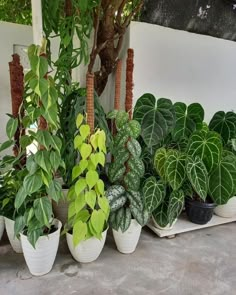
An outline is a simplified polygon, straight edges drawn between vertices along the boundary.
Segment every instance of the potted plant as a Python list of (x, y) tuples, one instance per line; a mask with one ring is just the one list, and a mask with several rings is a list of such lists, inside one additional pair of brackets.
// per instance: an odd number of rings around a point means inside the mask
[(14, 203), (17, 212), (17, 216), (15, 222), (15, 235), (20, 235), (24, 257), (31, 273), (34, 275), (43, 275), (49, 272), (53, 265), (56, 255), (59, 243), (61, 225), (60, 221), (53, 218), (51, 200), (59, 201), (62, 196), (61, 184), (53, 177), (60, 166), (64, 166), (60, 154), (62, 144), (60, 138), (54, 134), (58, 128), (57, 107), (57, 93), (53, 80), (47, 73), (48, 69), (48, 65), (44, 47), (32, 45), (28, 48), (28, 53), (31, 69), (25, 76), (25, 94), (24, 103), (25, 115), (23, 119), (24, 128), (27, 128), (33, 124), (37, 124), (38, 129), (37, 132), (29, 131), (28, 134), (21, 137), (20, 144), (23, 150), (32, 143), (36, 146), (36, 151), (27, 155), (26, 162), (26, 173), (22, 185), (18, 191)]
[(149, 218), (149, 215), (144, 205), (144, 200), (140, 190), (140, 181), (144, 174), (144, 164), (140, 158), (141, 154), (141, 147), (136, 139), (140, 134), (141, 129), (139, 123), (134, 120), (129, 120), (129, 114), (123, 111), (113, 111), (108, 116), (109, 118), (114, 119), (117, 132), (113, 140), (113, 145), (111, 149), (112, 161), (108, 169), (108, 176), (109, 180), (112, 185), (107, 189), (106, 194), (109, 201), (111, 210), (110, 219), (110, 224), (113, 230), (114, 237), (118, 250), (122, 253), (126, 254), (134, 252), (138, 243), (142, 228), (147, 222)]
[(75, 260), (84, 263), (92, 262), (97, 259), (101, 252), (105, 243), (108, 226), (109, 208), (109, 204), (104, 192), (104, 183), (99, 177), (99, 169), (105, 165), (106, 145), (106, 136), (104, 131), (99, 129), (92, 135), (89, 125), (83, 123), (83, 116), (79, 114), (76, 121), (76, 124), (79, 131), (74, 140), (74, 147), (78, 151), (80, 159), (78, 164), (75, 165), (72, 172), (72, 176), (73, 184), (70, 188), (68, 195), (69, 206), (68, 217), (67, 232), (66, 236), (68, 245), (71, 253)]
[[(209, 126), (210, 130), (213, 130), (217, 132), (221, 135), (223, 141), (224, 149), (225, 150), (232, 152), (232, 154), (228, 154), (228, 156), (231, 155), (231, 163), (233, 165), (236, 153), (236, 114), (232, 111), (226, 113), (222, 111), (218, 111), (220, 112), (215, 113), (213, 117), (210, 122)], [(217, 198), (216, 202), (218, 206), (214, 209), (214, 213), (221, 217), (230, 218), (236, 216), (236, 186), (234, 192), (229, 196), (221, 198)], [(219, 173), (217, 176), (215, 172), (216, 179), (220, 180), (219, 179)], [(231, 164), (227, 163), (223, 164), (228, 166)], [(224, 177), (230, 177), (229, 175)]]

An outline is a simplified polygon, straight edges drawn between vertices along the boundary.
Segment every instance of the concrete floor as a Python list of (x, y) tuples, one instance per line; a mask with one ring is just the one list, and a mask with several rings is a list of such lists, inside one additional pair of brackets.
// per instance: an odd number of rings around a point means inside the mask
[(68, 251), (65, 241), (62, 241), (53, 269), (48, 275), (41, 277), (32, 277), (27, 268), (22, 255), (14, 254), (6, 240), (0, 242), (0, 295), (67, 295), (71, 294), (88, 295), (94, 294), (99, 295), (181, 295), (236, 295), (236, 246), (235, 223), (229, 224), (188, 233), (182, 234), (173, 239), (159, 239), (148, 229), (144, 229), (136, 252), (131, 255), (122, 255), (116, 250), (113, 238), (109, 235), (103, 252), (96, 262), (82, 265), (74, 261)]

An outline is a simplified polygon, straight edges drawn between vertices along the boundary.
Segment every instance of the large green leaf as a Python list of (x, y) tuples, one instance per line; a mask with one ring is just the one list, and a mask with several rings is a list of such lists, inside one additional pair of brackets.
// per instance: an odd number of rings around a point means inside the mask
[(168, 221), (171, 226), (177, 217), (178, 218), (182, 211), (184, 206), (184, 202), (185, 198), (184, 193), (182, 190), (177, 190), (179, 191), (174, 191), (170, 194), (168, 206), (167, 213)]
[(16, 196), (14, 204), (15, 208), (18, 209), (21, 207), (25, 200), (27, 196), (27, 192), (26, 192), (24, 187), (22, 186), (17, 193)]
[(208, 172), (211, 172), (217, 165), (220, 161), (222, 153), (222, 142), (221, 138), (219, 134), (213, 131), (206, 132), (204, 131), (197, 131), (193, 133), (193, 134), (190, 138), (188, 148), (188, 154), (193, 157), (199, 156), (201, 160), (202, 160), (206, 167)]
[(27, 195), (29, 195), (33, 193), (38, 191), (41, 187), (43, 184), (43, 182), (41, 176), (37, 174), (33, 174), (35, 175), (28, 175), (25, 177), (23, 182), (23, 186)]
[(191, 104), (187, 108), (186, 104), (185, 104), (181, 102), (178, 102), (174, 104), (176, 119), (175, 127), (173, 131), (173, 138), (176, 142), (182, 138), (189, 138), (190, 135), (195, 131), (201, 128), (202, 126), (203, 121), (204, 117), (204, 110), (200, 104), (196, 103)]
[(165, 196), (166, 189), (164, 183), (161, 181), (157, 181), (155, 177), (149, 177), (145, 182), (143, 189), (143, 192), (145, 203), (147, 210), (151, 213), (158, 207), (163, 200)]
[(47, 187), (47, 192), (50, 198), (51, 197), (54, 201), (58, 202), (61, 199), (63, 198), (62, 187), (60, 182), (56, 180), (52, 180), (50, 183), (48, 189)]
[(129, 190), (138, 191), (140, 187), (140, 178), (139, 174), (135, 171), (129, 171), (124, 177), (124, 182), (127, 188), (127, 190)]
[(170, 150), (168, 153), (165, 164), (165, 167), (166, 177), (169, 183), (173, 190), (178, 190), (181, 186), (185, 180), (186, 176), (185, 165), (186, 167), (186, 156), (185, 154), (175, 150)]
[(130, 208), (132, 215), (138, 223), (142, 226), (146, 225), (150, 217), (150, 214), (148, 210), (146, 209), (142, 209), (138, 207), (131, 205), (130, 204)]
[(221, 160), (219, 164), (212, 172), (209, 177), (209, 193), (211, 197), (217, 205), (221, 205), (226, 204), (231, 197), (236, 193), (236, 161), (235, 156), (226, 156)]
[(165, 164), (167, 157), (167, 150), (164, 148), (159, 148), (161, 149), (157, 149), (157, 150), (154, 157), (154, 166), (158, 174), (161, 178), (162, 180), (166, 181), (166, 177)]
[(81, 241), (85, 240), (87, 233), (87, 224), (81, 221), (77, 221), (73, 227), (73, 242), (75, 248)]
[(142, 152), (142, 149), (139, 143), (136, 139), (132, 138), (128, 141), (127, 146), (127, 148), (129, 152), (130, 152), (132, 156), (136, 157), (140, 157)]
[(6, 128), (6, 132), (9, 139), (12, 139), (15, 134), (17, 130), (18, 124), (18, 119), (12, 118), (11, 117), (7, 123)]
[(145, 170), (144, 164), (142, 160), (138, 158), (132, 157), (131, 156), (128, 162), (127, 162), (129, 170), (131, 171), (135, 171), (139, 176), (139, 177), (143, 177)]
[(217, 132), (221, 135), (223, 139), (225, 144), (227, 144), (229, 140), (235, 136), (236, 136), (236, 114), (233, 112), (229, 112), (225, 113), (224, 111), (220, 111), (216, 113), (215, 114), (211, 120), (209, 126), (210, 130), (216, 131)]
[(49, 152), (45, 150), (40, 150), (42, 151), (38, 151), (35, 155), (35, 159), (34, 157), (36, 163), (46, 172), (48, 173), (52, 172), (50, 170), (51, 163), (50, 165), (50, 156)]
[(134, 116), (133, 114), (134, 119), (138, 121), (141, 125), (141, 135), (146, 145), (150, 147), (154, 146), (158, 144), (166, 137), (173, 127), (174, 125), (175, 112), (171, 101), (169, 99), (161, 98), (156, 101), (155, 97), (151, 94), (145, 94), (140, 98), (139, 98), (135, 106), (134, 111)]
[(196, 158), (190, 157), (188, 157), (186, 165), (186, 170), (188, 178), (192, 185), (196, 193), (205, 201), (206, 197), (207, 197), (208, 187), (208, 173), (206, 168), (204, 164), (201, 159), (197, 156)]
[(38, 221), (43, 224), (48, 226), (51, 218), (52, 216), (52, 206), (51, 202), (48, 197), (42, 197), (40, 198), (39, 198), (34, 201), (34, 205), (35, 215)]
[(169, 224), (168, 216), (167, 214), (168, 206), (166, 202), (164, 202), (154, 210), (152, 214), (153, 219), (154, 219), (159, 226), (164, 228), (165, 227)]

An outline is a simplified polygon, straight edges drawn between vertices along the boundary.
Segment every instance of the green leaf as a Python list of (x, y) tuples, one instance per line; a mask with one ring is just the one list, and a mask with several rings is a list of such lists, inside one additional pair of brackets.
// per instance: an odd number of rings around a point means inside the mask
[(145, 182), (143, 189), (143, 192), (145, 203), (147, 210), (151, 213), (157, 208), (164, 199), (166, 191), (166, 188), (164, 184), (161, 180), (159, 181), (157, 181), (155, 177), (149, 177)]
[(156, 152), (154, 158), (154, 166), (158, 174), (164, 182), (165, 180), (166, 182), (166, 176), (165, 165), (167, 157), (167, 152), (165, 148), (158, 148)]
[(115, 120), (116, 126), (118, 130), (124, 126), (129, 120), (129, 116), (128, 113), (127, 113), (124, 111), (118, 111), (116, 115), (116, 119)]
[(27, 236), (28, 240), (30, 243), (34, 248), (36, 247), (36, 243), (41, 235), (42, 233), (42, 229), (35, 229), (32, 231), (28, 231)]
[(131, 223), (132, 217), (131, 211), (130, 208), (127, 207), (127, 208), (122, 207), (117, 213), (116, 216), (116, 221), (118, 225), (119, 223), (119, 227), (123, 233), (127, 231)]
[(193, 157), (199, 156), (201, 160), (202, 160), (206, 167), (208, 172), (210, 172), (217, 166), (220, 161), (222, 154), (222, 141), (218, 133), (217, 133), (213, 131), (207, 132), (202, 131), (198, 131), (194, 133), (193, 134), (189, 140), (188, 150), (188, 154)]
[(106, 219), (107, 220), (109, 215), (110, 209), (109, 203), (106, 197), (98, 197), (98, 204), (102, 211), (104, 212)]
[(75, 212), (77, 213), (82, 210), (85, 206), (86, 204), (85, 195), (82, 191), (82, 194), (81, 192), (79, 196), (77, 196), (77, 198), (75, 200)]
[(142, 226), (146, 225), (149, 220), (150, 216), (150, 215), (149, 211), (145, 209), (141, 209), (136, 207), (132, 205), (131, 204), (130, 209), (132, 214), (136, 221)]
[(153, 211), (152, 216), (155, 221), (159, 226), (164, 228), (165, 227), (169, 224), (169, 221), (167, 213), (168, 207), (168, 203), (164, 202), (162, 204)]
[(52, 137), (51, 135), (48, 131), (44, 130), (38, 130), (36, 134), (36, 138), (40, 145), (44, 146), (48, 151), (49, 149), (52, 141)]
[(89, 144), (83, 143), (80, 148), (80, 153), (83, 160), (86, 160), (90, 155), (92, 151), (92, 146)]
[(97, 163), (98, 163), (104, 167), (105, 163), (105, 156), (103, 152), (99, 152), (94, 155)]
[(130, 120), (132, 121), (129, 121), (128, 126), (128, 131), (131, 137), (135, 139), (138, 138), (141, 133), (141, 127), (138, 121), (134, 120)]
[(213, 170), (209, 177), (209, 193), (214, 202), (218, 205), (223, 205), (227, 203), (229, 199), (235, 195), (236, 181), (236, 160), (235, 156), (225, 156), (221, 161), (217, 167)]
[(178, 190), (182, 185), (185, 180), (186, 176), (185, 166), (186, 164), (186, 155), (178, 151), (172, 150), (171, 149), (168, 153), (167, 158), (165, 164), (165, 168), (167, 179), (169, 183), (173, 190)]
[(110, 202), (121, 197), (121, 196), (125, 194), (125, 190), (123, 186), (119, 185), (114, 185), (112, 186), (111, 186), (106, 190), (105, 195), (107, 198), (109, 202)]
[(86, 181), (90, 189), (91, 189), (95, 186), (99, 179), (99, 176), (97, 172), (95, 171), (88, 171), (86, 174)]
[(124, 182), (127, 187), (128, 190), (138, 191), (140, 187), (140, 178), (138, 174), (134, 171), (130, 171), (125, 175), (124, 180)]
[(142, 160), (138, 158), (132, 157), (130, 157), (130, 158), (127, 164), (128, 164), (128, 165), (130, 171), (134, 171), (138, 174), (140, 178), (144, 176), (145, 170), (144, 164)]
[(50, 198), (51, 198), (56, 202), (57, 202), (61, 199), (63, 199), (62, 187), (59, 181), (53, 180), (52, 180), (49, 185), (48, 190), (47, 188), (47, 192)]
[(48, 197), (43, 197), (39, 198), (34, 201), (34, 205), (35, 215), (38, 221), (43, 224), (47, 226), (49, 226), (49, 222), (52, 216), (52, 206), (51, 202)]
[(236, 136), (236, 114), (233, 112), (229, 112), (225, 113), (224, 111), (220, 111), (216, 113), (215, 114), (211, 120), (209, 125), (209, 129), (218, 132), (222, 137), (225, 145), (226, 144), (227, 144), (229, 140)]
[(58, 169), (60, 165), (61, 161), (61, 157), (59, 153), (57, 152), (59, 151), (51, 151), (50, 154), (50, 162), (52, 169), (53, 167), (53, 169), (55, 173)]
[(82, 125), (80, 128), (80, 135), (82, 136), (83, 140), (86, 140), (87, 138), (90, 134), (90, 129), (89, 125)]
[(172, 103), (169, 99), (161, 98), (156, 101), (155, 97), (151, 94), (145, 94), (140, 98), (139, 98), (135, 106), (134, 111), (133, 118), (138, 121), (141, 125), (141, 135), (145, 143), (149, 148), (157, 145), (162, 142), (162, 141), (169, 133), (172, 129), (174, 125), (175, 121), (175, 114), (174, 109)]
[(184, 194), (182, 190), (177, 190), (179, 191), (173, 191), (170, 196), (167, 213), (168, 218), (168, 222), (171, 226), (177, 217), (178, 218), (182, 211), (184, 206), (184, 202), (185, 198)]
[(35, 175), (28, 175), (24, 178), (23, 185), (25, 192), (29, 195), (34, 194), (32, 193), (36, 192), (42, 187), (43, 183), (41, 176), (37, 174), (33, 174)]
[(76, 124), (77, 128), (79, 128), (83, 122), (84, 118), (82, 114), (79, 113), (76, 119)]
[(51, 135), (51, 145), (59, 154), (60, 152), (62, 147), (62, 143), (61, 139), (57, 136), (55, 135)]
[(26, 147), (30, 145), (31, 143), (32, 145), (33, 139), (33, 138), (27, 135), (24, 135), (20, 137), (20, 147), (21, 145), (22, 149), (26, 149)]
[(54, 104), (48, 108), (49, 109), (45, 111), (43, 115), (43, 116), (48, 122), (49, 123), (55, 127), (58, 128), (58, 115), (57, 104)]
[(99, 195), (104, 195), (104, 182), (100, 179), (99, 179), (96, 184), (97, 192), (98, 190)]
[(25, 219), (24, 216), (17, 216), (15, 220), (14, 228), (14, 232), (17, 237), (24, 229), (26, 225)]
[(74, 247), (78, 246), (81, 241), (85, 240), (87, 232), (87, 224), (81, 221), (78, 221), (73, 227), (73, 241)]
[(89, 206), (92, 210), (93, 210), (96, 203), (96, 201), (97, 197), (95, 192), (96, 191), (92, 190), (85, 193), (85, 201)]
[(80, 194), (81, 193), (84, 191), (87, 186), (87, 183), (85, 179), (83, 178), (81, 178), (76, 182), (75, 187), (75, 192), (78, 197)]
[(94, 229), (97, 234), (101, 234), (103, 232), (104, 226), (106, 219), (103, 211), (99, 209), (100, 210), (94, 210), (91, 215), (91, 223)]
[(144, 201), (145, 196), (143, 199), (140, 192), (138, 191), (139, 192), (133, 191), (128, 191), (130, 192), (126, 192), (127, 199), (130, 201), (130, 205), (135, 206), (133, 207), (140, 208), (142, 210), (143, 210), (145, 203), (145, 199)]
[(188, 157), (187, 160), (186, 166), (186, 170), (188, 178), (192, 185), (195, 191), (201, 199), (205, 201), (207, 196), (208, 188), (208, 173), (206, 168), (204, 164), (200, 158), (198, 157), (194, 158), (192, 157)]
[(72, 180), (76, 179), (78, 177), (85, 171), (88, 166), (88, 161), (86, 160), (80, 160), (79, 165), (77, 165), (73, 168), (72, 173)]
[(173, 131), (173, 138), (176, 142), (182, 138), (187, 138), (187, 139), (191, 136), (194, 131), (201, 129), (204, 118), (204, 110), (200, 104), (196, 103), (191, 104), (187, 108), (186, 104), (179, 102), (178, 102), (174, 104), (176, 119), (175, 127)]
[(30, 88), (40, 97), (42, 97), (48, 90), (48, 83), (46, 79), (42, 78), (38, 79), (39, 78), (34, 78), (29, 81)]
[(49, 156), (49, 152), (45, 150), (41, 151), (38, 151), (35, 155), (35, 161), (46, 173), (50, 173), (51, 172), (50, 169), (51, 168)]
[(74, 148), (76, 149), (80, 149), (80, 148), (84, 141), (83, 140), (82, 136), (78, 135), (74, 138)]
[(0, 145), (0, 152), (4, 151), (4, 150), (9, 148), (10, 147), (14, 144), (14, 141), (13, 140), (9, 140), (5, 142)]
[(7, 123), (6, 128), (6, 132), (9, 139), (12, 139), (14, 136), (17, 130), (18, 126), (18, 119), (10, 118), (8, 122)]
[(22, 186), (17, 193), (16, 196), (14, 204), (15, 208), (18, 209), (21, 207), (25, 200), (27, 196), (27, 194), (23, 186)]

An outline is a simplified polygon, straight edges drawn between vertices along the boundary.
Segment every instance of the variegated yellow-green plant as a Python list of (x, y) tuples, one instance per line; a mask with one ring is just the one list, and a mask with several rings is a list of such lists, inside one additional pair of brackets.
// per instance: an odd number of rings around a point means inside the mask
[(77, 128), (79, 129), (79, 133), (74, 140), (74, 147), (78, 150), (80, 158), (79, 162), (73, 169), (72, 173), (73, 185), (70, 189), (68, 195), (68, 199), (70, 203), (68, 213), (68, 226), (72, 229), (74, 246), (76, 246), (82, 241), (94, 237), (101, 239), (102, 233), (106, 228), (110, 210), (108, 201), (104, 193), (104, 182), (99, 177), (99, 166), (105, 166), (106, 144), (106, 136), (104, 131), (99, 129), (92, 135), (88, 124), (83, 124), (84, 117), (80, 114), (79, 114), (76, 121)]

